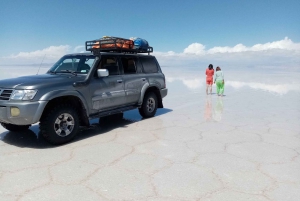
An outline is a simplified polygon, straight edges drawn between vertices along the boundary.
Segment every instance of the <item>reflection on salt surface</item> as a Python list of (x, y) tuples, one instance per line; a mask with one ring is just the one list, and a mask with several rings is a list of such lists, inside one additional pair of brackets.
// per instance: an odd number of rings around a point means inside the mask
[(202, 71), (198, 69), (187, 71), (182, 68), (181, 70), (167, 68), (162, 70), (167, 78), (167, 86), (169, 90), (169, 94), (164, 100), (164, 105), (181, 114), (185, 114), (188, 118), (182, 120), (182, 121), (190, 119), (200, 122), (206, 122), (210, 129), (214, 129), (211, 123), (220, 123), (220, 125), (227, 125), (242, 126), (246, 127), (250, 125), (256, 125), (253, 132), (268, 131), (268, 122), (276, 121), (277, 122), (285, 122), (289, 125), (286, 129), (291, 128), (299, 130), (300, 87), (299, 72), (254, 72), (250, 70), (246, 71), (226, 71), (225, 78), (225, 97), (219, 97), (215, 94), (216, 90), (215, 85), (213, 85), (213, 94), (210, 96), (206, 96), (205, 89), (205, 75)]
[[(218, 97), (215, 93), (215, 84), (213, 87), (213, 94), (207, 96), (205, 92), (205, 75), (198, 71), (177, 71), (162, 69), (167, 79), (168, 95), (163, 99), (164, 109), (158, 109), (156, 117), (149, 120), (143, 121), (137, 110), (128, 111), (124, 115), (124, 124), (117, 124), (112, 126), (113, 130), (121, 127), (119, 126), (127, 126), (132, 123), (135, 129), (139, 129), (144, 130), (145, 128), (157, 130), (160, 128), (176, 126), (185, 128), (190, 127), (195, 127), (201, 131), (206, 130), (218, 130), (231, 129), (235, 127), (256, 133), (284, 133), (284, 135), (290, 134), (286, 130), (299, 131), (299, 108), (300, 92), (295, 89), (296, 93), (292, 93), (289, 87), (278, 90), (274, 90), (274, 86), (291, 84), (290, 87), (300, 86), (300, 80), (294, 79), (300, 74), (278, 74), (272, 79), (266, 81), (252, 72), (248, 72), (248, 77), (245, 76), (241, 78), (237, 72), (227, 72), (225, 80), (225, 97)], [(28, 144), (38, 144), (41, 139), (38, 135), (39, 129), (37, 125), (30, 128), (33, 132), (25, 136), (7, 132), (4, 128), (0, 127), (0, 140), (13, 143), (17, 143), (22, 138), (30, 138)], [(83, 131), (84, 135), (78, 140), (106, 132), (98, 130), (92, 131)], [(24, 75), (24, 69), (14, 68), (12, 71), (20, 76)], [(261, 83), (270, 86), (265, 89), (261, 87), (253, 88), (254, 83)], [(36, 73), (36, 69), (26, 72), (26, 74), (32, 74)], [(1, 75), (9, 72), (8, 68), (4, 72), (0, 70)], [(283, 97), (276, 94), (283, 94), (284, 90), (286, 93)], [(243, 83), (252, 83), (250, 86)], [(93, 121), (98, 124), (98, 119)], [(237, 84), (242, 82), (242, 85)]]
[(212, 95), (207, 95), (206, 99), (205, 100), (205, 107), (204, 118), (206, 122), (212, 121), (213, 120), (217, 122), (221, 121), (223, 112), (224, 105), (223, 104), (223, 97), (216, 97), (213, 101), (212, 99)]
[(234, 88), (239, 89), (243, 87), (249, 87), (254, 89), (258, 89), (270, 92), (273, 92), (282, 95), (287, 93), (291, 91), (300, 91), (300, 90), (299, 86), (294, 85), (290, 84), (267, 84), (255, 82), (248, 82), (231, 81), (227, 81), (226, 84), (226, 86), (230, 86)]
[[(278, 71), (274, 72), (270, 71), (264, 72), (251, 69), (250, 70), (236, 71), (232, 71), (232, 70), (224, 72), (225, 76), (225, 89), (230, 88), (238, 90), (244, 89), (247, 90), (251, 89), (260, 90), (281, 95), (286, 94), (290, 92), (300, 92), (300, 80), (297, 78), (300, 76), (300, 72), (287, 72), (285, 71), (279, 72)], [(163, 70), (166, 76), (167, 83), (173, 83), (177, 81), (181, 82), (188, 90), (197, 91), (202, 90), (203, 87), (205, 87), (205, 75), (200, 69), (196, 69), (187, 71), (179, 71), (175, 69), (171, 70), (167, 68)]]
[[(225, 83), (226, 83), (225, 87), (231, 87), (235, 89), (248, 88), (256, 89), (265, 91), (275, 93), (282, 95), (287, 93), (295, 91), (296, 92), (300, 92), (300, 86), (299, 88), (300, 83), (293, 84), (289, 83), (287, 85), (285, 81), (284, 84), (267, 84), (260, 82), (243, 82), (230, 80), (226, 80)], [(196, 78), (187, 78), (177, 77), (179, 78), (173, 77), (166, 78), (169, 83), (176, 81), (181, 81), (183, 85), (184, 85), (190, 90), (198, 90), (204, 87), (205, 81), (204, 79)]]
[[(228, 88), (239, 90), (243, 89), (248, 90), (249, 88), (259, 90), (261, 90), (282, 95), (286, 94), (290, 92), (300, 92), (300, 80), (298, 79), (300, 76), (300, 72), (292, 72), (282, 71), (280, 72), (276, 71), (272, 72), (271, 70), (267, 71), (260, 71), (253, 69), (247, 69), (236, 71), (231, 70), (233, 69), (226, 70), (226, 68), (223, 68), (225, 76), (225, 91), (227, 87)], [(204, 86), (205, 88), (205, 69), (195, 68), (182, 67), (182, 68), (177, 67), (175, 68), (163, 68), (163, 71), (166, 77), (167, 85), (176, 82), (181, 82), (183, 87), (184, 85), (187, 89), (193, 91), (201, 91)], [(23, 76), (37, 74), (37, 73), (42, 74), (46, 73), (50, 67), (50, 65), (46, 66), (47, 65), (38, 66), (0, 66), (0, 79), (4, 79)]]
[(212, 119), (212, 99), (211, 95), (209, 95), (206, 97), (205, 110), (204, 117), (206, 121), (211, 121)]
[(204, 86), (205, 82), (204, 83), (204, 79), (191, 78), (181, 77), (166, 77), (167, 82), (171, 83), (172, 82), (176, 81), (180, 81), (186, 86), (190, 89), (193, 90), (198, 89)]
[(222, 117), (223, 109), (224, 105), (223, 104), (223, 97), (218, 97), (216, 101), (216, 104), (214, 108), (213, 119), (216, 121), (221, 121)]

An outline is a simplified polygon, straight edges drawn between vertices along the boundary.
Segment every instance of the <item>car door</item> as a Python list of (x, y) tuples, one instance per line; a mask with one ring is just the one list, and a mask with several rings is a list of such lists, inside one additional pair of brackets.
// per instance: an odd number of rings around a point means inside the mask
[(120, 73), (120, 70), (118, 62), (118, 58), (115, 56), (102, 56), (99, 64), (97, 69), (106, 69), (109, 71), (109, 75), (106, 77), (98, 77), (96, 71), (94, 77), (91, 81), (90, 86), (92, 97), (92, 109), (97, 111), (101, 111), (103, 110), (121, 106), (125, 104), (125, 97), (124, 84), (122, 76)]
[(143, 86), (147, 81), (145, 77), (141, 73), (141, 69), (140, 64), (137, 58), (133, 56), (124, 56), (120, 58), (121, 60), (122, 65), (123, 69), (123, 76), (125, 91), (126, 100), (126, 104), (132, 104), (137, 103), (139, 99), (141, 94), (141, 90)]

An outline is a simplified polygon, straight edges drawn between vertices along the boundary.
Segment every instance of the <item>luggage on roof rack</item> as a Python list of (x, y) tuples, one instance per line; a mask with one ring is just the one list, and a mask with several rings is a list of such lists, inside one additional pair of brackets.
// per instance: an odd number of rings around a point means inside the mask
[(102, 52), (115, 52), (134, 53), (149, 53), (153, 52), (153, 48), (149, 46), (146, 48), (140, 49), (136, 49), (134, 45), (134, 41), (132, 40), (118, 37), (104, 36), (105, 37), (99, 39), (90, 41), (86, 41), (85, 45), (86, 47), (86, 51), (90, 51), (95, 55), (99, 54)]
[(132, 38), (134, 44), (133, 49), (135, 49), (146, 50), (149, 46), (148, 42), (144, 39), (140, 38)]

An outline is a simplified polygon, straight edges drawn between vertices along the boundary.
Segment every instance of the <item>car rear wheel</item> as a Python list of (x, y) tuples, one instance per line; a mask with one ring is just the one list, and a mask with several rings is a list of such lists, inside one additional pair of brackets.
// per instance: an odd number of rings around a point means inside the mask
[(158, 101), (157, 103), (157, 97), (154, 92), (148, 92), (144, 97), (143, 102), (141, 108), (139, 108), (139, 112), (142, 117), (146, 118), (153, 117), (156, 113)]
[(61, 105), (54, 107), (49, 113), (44, 116), (40, 123), (40, 128), (42, 136), (49, 142), (57, 145), (66, 143), (70, 141), (74, 138), (77, 133), (79, 129), (79, 118), (76, 109), (71, 106), (67, 105)]

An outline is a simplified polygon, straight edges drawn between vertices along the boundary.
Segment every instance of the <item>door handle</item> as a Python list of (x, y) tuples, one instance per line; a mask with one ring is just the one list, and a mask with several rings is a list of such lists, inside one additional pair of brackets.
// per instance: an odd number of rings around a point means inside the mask
[(118, 83), (122, 83), (122, 80), (117, 80)]
[(146, 78), (142, 78), (142, 81), (146, 81)]

